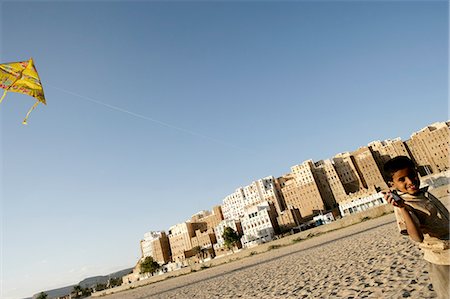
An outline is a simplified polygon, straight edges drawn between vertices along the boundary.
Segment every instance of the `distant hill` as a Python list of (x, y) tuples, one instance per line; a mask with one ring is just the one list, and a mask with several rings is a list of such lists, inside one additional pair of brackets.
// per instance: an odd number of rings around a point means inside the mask
[(105, 276), (96, 276), (87, 278), (78, 283), (80, 284), (79, 285), (84, 288), (86, 287), (90, 287), (94, 286), (99, 283), (107, 283), (108, 279), (121, 277), (128, 274), (132, 272), (133, 268), (126, 268), (128, 269), (121, 270), (117, 272), (112, 273)]
[[(128, 274), (132, 272), (133, 268), (129, 268), (122, 270), (103, 276), (97, 276), (91, 277), (84, 279), (78, 283), (82, 288), (92, 287), (99, 283), (106, 284), (108, 279), (121, 277)], [(48, 294), (49, 299), (58, 297), (70, 294), (76, 284), (64, 287), (45, 291), (44, 292)], [(33, 299), (37, 297), (41, 292), (33, 295)], [(23, 298), (26, 299), (31, 299), (29, 298)]]

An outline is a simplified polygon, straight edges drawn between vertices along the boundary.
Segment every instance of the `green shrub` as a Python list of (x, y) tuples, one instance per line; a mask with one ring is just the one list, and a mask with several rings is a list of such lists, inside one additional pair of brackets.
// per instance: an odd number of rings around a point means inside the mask
[(268, 247), (268, 251), (269, 250), (277, 249), (283, 246), (281, 245), (271, 245)]

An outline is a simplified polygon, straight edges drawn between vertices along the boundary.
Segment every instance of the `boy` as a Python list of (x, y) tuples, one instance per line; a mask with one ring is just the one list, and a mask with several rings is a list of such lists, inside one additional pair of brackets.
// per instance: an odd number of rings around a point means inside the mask
[(386, 162), (384, 166), (384, 170), (388, 184), (391, 188), (396, 190), (398, 196), (390, 192), (385, 194), (385, 198), (388, 203), (393, 205), (395, 214), (400, 231), (400, 233), (409, 235), (410, 239), (419, 243), (420, 248), (424, 254), (424, 259), (430, 264), (429, 276), (434, 288), (439, 298), (449, 298), (449, 280), (450, 262), (449, 239), (449, 212), (441, 202), (432, 195), (428, 193), (426, 189), (419, 189), (420, 181), (414, 164), (407, 156), (398, 156)]

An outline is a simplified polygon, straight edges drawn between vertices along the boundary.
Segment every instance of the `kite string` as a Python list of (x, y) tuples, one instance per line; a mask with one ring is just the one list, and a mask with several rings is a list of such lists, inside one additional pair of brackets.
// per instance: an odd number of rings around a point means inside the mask
[(83, 95), (49, 84), (46, 85), (60, 91), (94, 103), (102, 106), (134, 116), (143, 119), (157, 123), (162, 126), (166, 127), (182, 132), (205, 139), (209, 140), (216, 143), (220, 144), (240, 150), (252, 154), (256, 153), (252, 150), (245, 148), (214, 138), (189, 130), (158, 120), (150, 117), (127, 110), (116, 106), (105, 103)]

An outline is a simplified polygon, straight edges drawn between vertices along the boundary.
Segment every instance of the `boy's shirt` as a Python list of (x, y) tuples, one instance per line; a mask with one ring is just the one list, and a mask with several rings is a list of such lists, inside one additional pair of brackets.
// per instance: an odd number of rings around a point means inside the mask
[[(427, 189), (421, 189), (417, 195), (403, 194), (399, 194), (405, 202), (414, 222), (418, 225), (424, 237), (423, 241), (418, 244), (424, 253), (424, 259), (435, 264), (446, 265), (450, 265), (449, 234), (449, 225), (448, 210), (432, 195), (426, 192)], [(398, 208), (394, 207), (394, 211), (399, 229), (402, 234), (407, 234), (405, 222)]]

